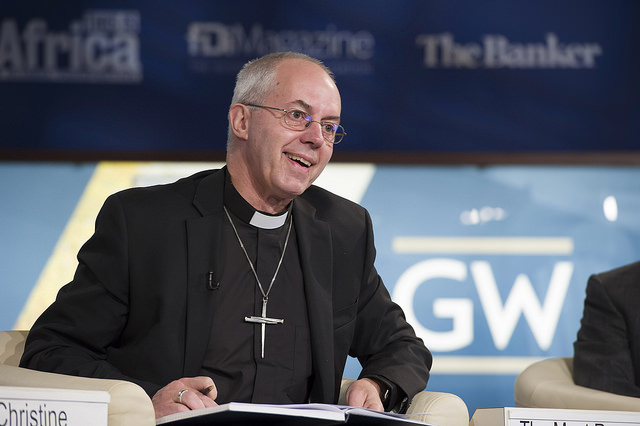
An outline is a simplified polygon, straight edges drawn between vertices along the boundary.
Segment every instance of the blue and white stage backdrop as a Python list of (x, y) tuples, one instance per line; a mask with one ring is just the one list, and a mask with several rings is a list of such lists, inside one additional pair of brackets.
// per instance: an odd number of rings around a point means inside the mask
[(245, 61), (272, 51), (291, 50), (304, 52), (324, 60), (335, 72), (343, 97), (342, 121), (349, 134), (341, 151), (584, 151), (637, 149), (640, 126), (640, 2), (632, 0), (446, 1), (425, 0), (279, 1), (140, 0), (136, 1), (68, 0), (63, 4), (44, 0), (26, 0), (0, 3), (0, 151), (171, 152), (224, 151), (227, 113), (235, 74)]
[[(571, 356), (582, 312), (587, 276), (640, 259), (640, 167), (562, 167), (504, 166), (484, 167), (388, 166), (342, 163), (329, 165), (317, 183), (368, 208), (374, 224), (377, 251), (377, 267), (394, 300), (403, 307), (408, 319), (434, 354), (433, 374), (427, 389), (455, 393), (463, 398), (472, 413), (478, 407), (513, 406), (513, 383), (518, 373), (532, 362), (546, 357)], [(52, 299), (60, 286), (70, 279), (76, 266), (75, 253), (92, 232), (96, 213), (108, 194), (126, 187), (170, 181), (204, 168), (217, 167), (211, 164), (149, 163), (0, 163), (0, 182), (12, 183), (0, 186), (0, 268), (0, 328), (27, 328)], [(356, 377), (360, 367), (352, 359), (346, 372), (347, 377)]]

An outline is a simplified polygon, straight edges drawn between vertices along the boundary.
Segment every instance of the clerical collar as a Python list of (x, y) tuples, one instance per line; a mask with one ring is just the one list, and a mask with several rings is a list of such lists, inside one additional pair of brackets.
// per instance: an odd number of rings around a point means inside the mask
[(284, 212), (280, 214), (274, 215), (258, 211), (249, 204), (238, 192), (232, 184), (228, 170), (225, 170), (225, 180), (224, 203), (231, 212), (244, 222), (258, 228), (267, 229), (275, 229), (284, 225), (287, 219), (291, 206)]

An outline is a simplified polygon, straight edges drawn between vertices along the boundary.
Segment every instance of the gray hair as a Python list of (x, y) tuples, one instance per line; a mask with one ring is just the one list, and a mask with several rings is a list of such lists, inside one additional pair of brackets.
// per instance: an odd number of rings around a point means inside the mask
[[(335, 83), (335, 77), (332, 71), (321, 61), (302, 53), (294, 52), (277, 52), (265, 55), (247, 62), (237, 74), (231, 105), (238, 103), (247, 104), (262, 104), (275, 87), (277, 70), (279, 65), (286, 60), (294, 59), (307, 61), (317, 65), (327, 73)], [(231, 143), (233, 133), (229, 125), (228, 133), (227, 148)]]

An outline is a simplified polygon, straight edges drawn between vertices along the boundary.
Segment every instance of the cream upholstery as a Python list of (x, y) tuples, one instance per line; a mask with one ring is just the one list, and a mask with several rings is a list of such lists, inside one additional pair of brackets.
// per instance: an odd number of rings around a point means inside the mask
[[(442, 426), (469, 426), (469, 417), (467, 407), (463, 400), (454, 394), (429, 391), (422, 391), (415, 396), (407, 410), (407, 414), (411, 415), (411, 419), (422, 421), (433, 425)], [(339, 403), (343, 405), (346, 403), (345, 393), (348, 386), (355, 380), (351, 379), (342, 379)]]
[[(111, 396), (108, 412), (108, 426), (155, 426), (155, 417), (151, 401), (142, 388), (135, 384), (125, 381), (87, 378), (35, 371), (18, 367), (19, 361), (24, 349), (25, 340), (27, 335), (27, 331), (0, 331), (0, 386), (10, 386), (77, 389), (84, 390), (99, 390), (108, 391)], [(415, 396), (408, 410), (408, 414), (419, 414), (412, 418), (440, 426), (469, 426), (468, 410), (465, 403), (458, 396), (447, 393), (424, 391)], [(346, 389), (353, 379), (343, 379), (340, 397), (340, 403), (344, 404)]]
[(533, 364), (519, 374), (514, 384), (514, 394), (516, 406), (522, 407), (541, 408), (586, 409), (617, 411), (640, 411), (640, 398), (629, 397), (601, 391), (576, 385), (573, 380), (573, 357), (547, 359)]
[(108, 426), (155, 426), (155, 413), (150, 399), (143, 389), (137, 385), (126, 381), (87, 378), (35, 371), (18, 367), (19, 361), (23, 352), (27, 331), (0, 331), (0, 386), (36, 387), (43, 388), (62, 388), (82, 390), (98, 390), (107, 391), (112, 399), (108, 406)]

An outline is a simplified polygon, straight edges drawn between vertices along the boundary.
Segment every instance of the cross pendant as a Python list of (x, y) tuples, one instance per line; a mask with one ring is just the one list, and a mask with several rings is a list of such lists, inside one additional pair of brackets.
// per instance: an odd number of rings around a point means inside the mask
[(245, 322), (257, 324), (261, 324), (261, 357), (264, 358), (265, 343), (265, 339), (266, 325), (270, 325), (283, 324), (285, 319), (270, 318), (266, 316), (267, 310), (267, 306), (268, 298), (264, 297), (263, 298), (261, 317), (254, 316), (246, 317), (244, 318)]

